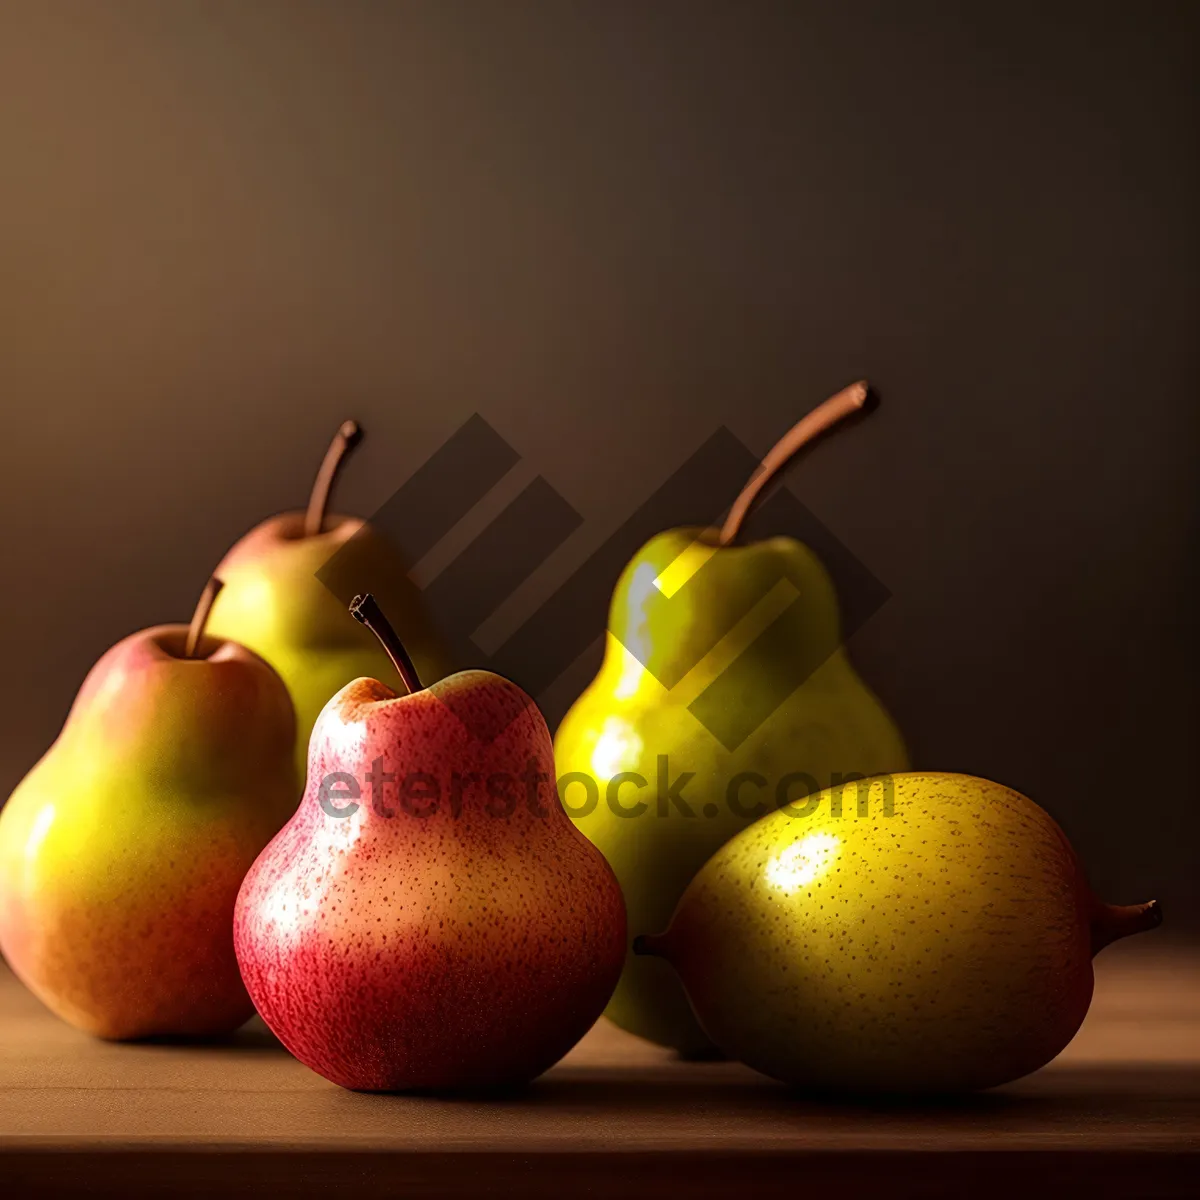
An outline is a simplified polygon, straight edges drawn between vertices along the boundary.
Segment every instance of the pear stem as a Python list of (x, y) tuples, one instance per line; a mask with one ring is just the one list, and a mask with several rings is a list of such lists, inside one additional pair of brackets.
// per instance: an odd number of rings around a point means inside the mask
[(330, 443), (315, 479), (308, 503), (303, 528), (304, 536), (311, 537), (321, 532), (326, 516), (331, 491), (345, 456), (361, 440), (362, 430), (354, 420), (347, 420), (341, 426)]
[(720, 531), (719, 541), (722, 546), (728, 545), (736, 539), (751, 508), (769, 482), (801, 448), (836, 423), (864, 407), (869, 395), (867, 381), (858, 381), (828, 399), (806, 415), (783, 436), (768, 453), (736, 499)]
[(351, 615), (376, 635), (400, 676), (409, 694), (421, 691), (423, 686), (411, 658), (398, 635), (382, 611), (372, 594), (368, 593), (354, 597), (350, 607)]
[(635, 937), (632, 944), (632, 951), (635, 955), (644, 956), (666, 957), (665, 951), (666, 947), (666, 934), (652, 935), (643, 934)]
[(1093, 956), (1108, 945), (1121, 938), (1156, 928), (1162, 924), (1162, 910), (1159, 901), (1151, 901), (1143, 904), (1127, 906), (1098, 905), (1091, 924)]
[(189, 625), (185, 645), (185, 657), (190, 659), (196, 657), (196, 651), (204, 632), (213, 604), (223, 585), (223, 581), (214, 576), (209, 578), (196, 606)]

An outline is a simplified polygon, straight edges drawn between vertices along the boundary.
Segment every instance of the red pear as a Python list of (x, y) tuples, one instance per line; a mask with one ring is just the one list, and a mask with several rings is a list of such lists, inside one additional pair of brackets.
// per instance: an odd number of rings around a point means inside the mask
[(599, 1017), (619, 977), (625, 953), (625, 911), (617, 881), (601, 854), (575, 828), (557, 798), (551, 737), (535, 704), (516, 685), (488, 671), (464, 671), (423, 689), (402, 647), (370, 596), (355, 601), (354, 614), (378, 633), (410, 693), (362, 677), (341, 689), (322, 710), (312, 733), (306, 791), (297, 813), (261, 854), (242, 884), (235, 913), (235, 947), (244, 982), (263, 1019), (297, 1058), (336, 1084), (359, 1090), (470, 1089), (528, 1082), (558, 1060)]

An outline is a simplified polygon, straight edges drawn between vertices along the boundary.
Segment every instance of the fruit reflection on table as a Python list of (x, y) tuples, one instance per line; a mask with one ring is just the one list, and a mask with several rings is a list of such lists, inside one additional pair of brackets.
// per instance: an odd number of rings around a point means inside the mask
[[(845, 656), (832, 580), (812, 550), (790, 537), (739, 545), (743, 520), (780, 469), (815, 437), (864, 407), (869, 392), (860, 382), (815, 409), (776, 444), (718, 529), (671, 529), (649, 540), (616, 582), (602, 669), (551, 738), (536, 704), (515, 683), (480, 669), (455, 672), (414, 587), (357, 597), (349, 612), (317, 576), (335, 554), (370, 582), (394, 577), (390, 551), (366, 522), (326, 514), (333, 483), (360, 430), (347, 421), (327, 451), (307, 509), (264, 521), (226, 555), (188, 626), (158, 626), (119, 641), (88, 674), (59, 737), (0, 810), (0, 950), (25, 984), (61, 1018), (100, 1038), (209, 1037), (230, 1032), (257, 1010), (294, 1056), (336, 1084), (363, 1090), (455, 1090), (510, 1086), (534, 1078), (565, 1054), (603, 1010), (624, 1028), (692, 1056), (722, 1053), (777, 1079), (820, 1092), (917, 1094), (990, 1088), (1038, 1068), (1061, 1050), (1083, 1021), (1092, 994), (1092, 956), (1113, 940), (1160, 923), (1157, 904), (1111, 907), (1093, 897), (1074, 851), (1048, 813), (1009, 788), (967, 775), (912, 771), (897, 727)], [(598, 802), (567, 809), (565, 782), (582, 780)], [(763, 604), (783, 586), (786, 606)]]

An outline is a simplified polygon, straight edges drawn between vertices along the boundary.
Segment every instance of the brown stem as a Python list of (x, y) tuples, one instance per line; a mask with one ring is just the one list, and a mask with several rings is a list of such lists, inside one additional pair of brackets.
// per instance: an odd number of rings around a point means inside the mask
[(1128, 906), (1114, 906), (1101, 903), (1096, 905), (1091, 922), (1092, 948), (1093, 956), (1108, 945), (1121, 938), (1158, 927), (1162, 924), (1162, 911), (1159, 901), (1151, 901), (1143, 904)]
[(347, 420), (342, 424), (327, 450), (313, 485), (306, 511), (303, 532), (306, 537), (314, 536), (322, 530), (333, 485), (346, 454), (361, 440), (362, 430), (354, 420)]
[(728, 545), (735, 540), (748, 513), (767, 484), (800, 449), (830, 427), (852, 413), (862, 409), (868, 397), (869, 391), (866, 381), (858, 381), (831, 397), (809, 413), (787, 432), (768, 453), (736, 499), (720, 531), (719, 540), (721, 545)]
[(354, 597), (350, 607), (350, 614), (374, 633), (381, 643), (410, 694), (422, 690), (422, 685), (413, 662), (401, 640), (379, 606), (372, 594), (368, 593)]
[(223, 581), (214, 576), (208, 580), (196, 606), (189, 625), (185, 645), (185, 657), (190, 659), (194, 657), (216, 598), (223, 586)]

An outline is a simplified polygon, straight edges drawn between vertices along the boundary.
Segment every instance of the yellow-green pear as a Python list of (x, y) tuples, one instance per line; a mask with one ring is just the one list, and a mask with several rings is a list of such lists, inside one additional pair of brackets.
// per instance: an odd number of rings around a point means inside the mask
[(408, 584), (396, 551), (361, 518), (327, 514), (330, 493), (346, 454), (362, 437), (357, 423), (347, 420), (335, 435), (318, 473), (306, 511), (285, 512), (256, 526), (229, 550), (216, 570), (225, 583), (208, 625), (214, 635), (243, 643), (269, 662), (282, 677), (291, 694), (297, 717), (296, 760), (301, 784), (304, 780), (310, 732), (324, 704), (347, 683), (365, 676), (398, 688), (402, 683), (374, 637), (356, 622), (345, 620), (346, 604), (318, 578), (318, 572), (340, 553), (348, 560), (339, 574), (354, 581), (354, 588), (369, 588), (383, 600), (423, 680), (431, 684), (454, 669), (421, 604), (419, 593)]
[(233, 906), (247, 869), (297, 807), (294, 755), (295, 720), (287, 689), (269, 664), (243, 647), (203, 633), (204, 620), (218, 585), (214, 579), (206, 590), (190, 626), (160, 626), (131, 635), (112, 647), (89, 672), (55, 743), (15, 790), (0, 814), (0, 949), (16, 974), (53, 1012), (77, 1027), (104, 1038), (127, 1039), (159, 1035), (208, 1036), (232, 1032), (254, 1012), (239, 974), (233, 946)]
[(1067, 837), (1046, 811), (1016, 791), (983, 779), (957, 774), (908, 773), (845, 785), (764, 817), (717, 852), (686, 889), (667, 932), (636, 939), (636, 952), (665, 957), (679, 973), (702, 1026), (722, 1051), (779, 1080), (819, 1091), (910, 1094), (956, 1092), (996, 1086), (1038, 1069), (1063, 1049), (1083, 1022), (1093, 992), (1092, 956), (1115, 939), (1161, 923), (1158, 903), (1115, 908), (1096, 899)]
[[(613, 595), (605, 656), (599, 673), (564, 718), (555, 739), (556, 764), (565, 801), (581, 829), (609, 859), (625, 894), (631, 934), (662, 930), (693, 875), (718, 848), (747, 825), (780, 804), (839, 781), (908, 767), (902, 738), (881, 704), (853, 669), (841, 645), (837, 596), (827, 571), (810, 548), (787, 536), (740, 546), (740, 524), (763, 487), (801, 446), (843, 417), (863, 407), (867, 386), (856, 383), (807, 415), (770, 453), (734, 505), (722, 529), (680, 528), (653, 537), (626, 566)], [(660, 960), (630, 957), (606, 1015), (628, 1031), (695, 1056), (711, 1050), (671, 969)]]

